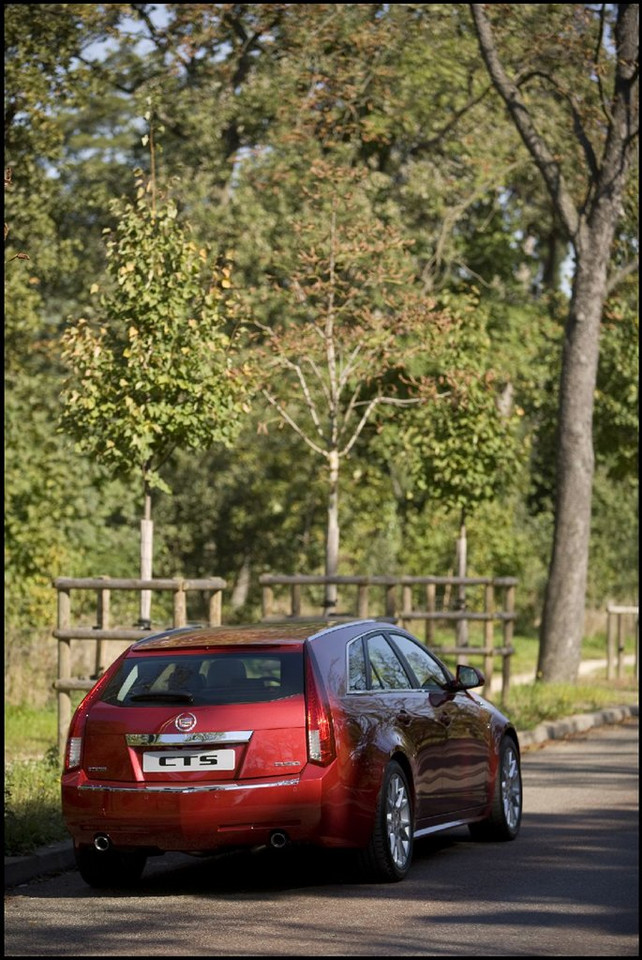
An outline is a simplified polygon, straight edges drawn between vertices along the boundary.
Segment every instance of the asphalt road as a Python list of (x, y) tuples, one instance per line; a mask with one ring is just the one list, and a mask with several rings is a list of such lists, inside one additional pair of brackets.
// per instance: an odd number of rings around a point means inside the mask
[(461, 828), (417, 843), (411, 874), (400, 884), (372, 885), (357, 882), (342, 859), (336, 856), (286, 853), (281, 860), (263, 855), (238, 855), (200, 861), (178, 855), (151, 860), (136, 895), (91, 891), (74, 871), (13, 888), (5, 898), (5, 956), (638, 956), (638, 721), (635, 716), (623, 722), (598, 728), (527, 751), (523, 759), (525, 811), (521, 834), (515, 842), (489, 845), (473, 843)]

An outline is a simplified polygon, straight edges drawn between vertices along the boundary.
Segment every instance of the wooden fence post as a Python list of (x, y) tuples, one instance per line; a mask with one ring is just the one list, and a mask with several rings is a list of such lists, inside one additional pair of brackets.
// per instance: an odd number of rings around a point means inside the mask
[(367, 583), (360, 583), (357, 589), (357, 615), (360, 620), (368, 620), (368, 599), (369, 587)]
[(612, 680), (615, 676), (615, 645), (614, 616), (609, 608), (607, 611), (607, 679)]
[[(426, 585), (426, 608), (428, 613), (434, 613), (436, 609), (436, 587), (434, 583), (430, 583)], [(425, 641), (428, 646), (432, 646), (434, 639), (434, 620), (427, 618), (425, 625)]]
[(486, 651), (484, 655), (484, 671), (486, 682), (484, 689), (490, 696), (493, 669), (494, 663), (493, 659), (494, 637), (494, 623), (493, 619), (494, 611), (494, 589), (492, 583), (485, 586), (485, 611), (489, 616), (484, 625), (484, 645)]
[(222, 594), (221, 590), (215, 590), (211, 592), (209, 600), (208, 625), (211, 626), (218, 626), (221, 624), (222, 612)]
[(174, 602), (173, 623), (174, 627), (183, 627), (187, 624), (186, 603), (186, 595), (184, 587), (184, 583), (181, 579), (174, 593)]
[(291, 584), (291, 615), (294, 617), (300, 617), (301, 613), (301, 590), (299, 584)]
[(396, 613), (396, 584), (391, 584), (386, 587), (385, 596), (385, 609), (387, 617), (395, 617)]
[(402, 624), (409, 630), (409, 623), (410, 619), (408, 615), (412, 612), (412, 587), (408, 584), (403, 584), (402, 589)]
[(368, 619), (368, 598), (369, 588), (367, 583), (358, 585), (357, 602), (357, 614), (359, 619)]
[(624, 653), (625, 649), (624, 638), (624, 618), (622, 614), (618, 612), (617, 619), (617, 678), (622, 679), (624, 675)]
[(272, 588), (264, 584), (262, 592), (262, 619), (268, 619), (272, 614), (274, 597)]
[[(97, 630), (105, 630), (109, 629), (110, 614), (110, 591), (106, 589), (96, 590), (97, 604)], [(97, 680), (101, 676), (105, 669), (102, 659), (103, 651), (103, 643), (102, 639), (96, 639), (95, 664), (94, 675)], [(106, 577), (103, 579), (110, 579)]]
[[(505, 703), (510, 687), (511, 656), (504, 655), (502, 659), (502, 681), (501, 704)], [(504, 650), (512, 648), (514, 631), (514, 619), (511, 617), (505, 619), (503, 625), (503, 640)], [(504, 609), (507, 614), (514, 614), (515, 602), (515, 587), (511, 585), (506, 588), (504, 605)]]
[[(66, 740), (71, 720), (71, 699), (69, 691), (58, 689), (58, 751), (60, 758), (64, 756)], [(68, 680), (71, 676), (71, 642), (67, 639), (58, 639), (58, 680)], [(69, 629), (71, 616), (71, 602), (69, 589), (58, 589), (58, 630)]]

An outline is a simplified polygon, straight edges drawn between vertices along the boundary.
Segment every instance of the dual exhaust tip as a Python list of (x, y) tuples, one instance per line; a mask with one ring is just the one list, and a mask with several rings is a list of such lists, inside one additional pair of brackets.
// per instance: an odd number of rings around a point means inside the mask
[[(277, 830), (270, 833), (269, 846), (274, 849), (282, 849), (288, 845), (289, 841), (289, 836), (283, 831)], [(111, 838), (106, 834), (103, 833), (95, 835), (93, 842), (95, 850), (102, 853), (109, 851), (112, 845)]]

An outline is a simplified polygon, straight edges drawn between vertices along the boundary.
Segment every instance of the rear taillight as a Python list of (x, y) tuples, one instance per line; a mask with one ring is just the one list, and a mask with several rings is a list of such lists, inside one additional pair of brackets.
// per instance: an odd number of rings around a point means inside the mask
[(64, 760), (64, 774), (80, 767), (82, 758), (82, 750), (84, 731), (89, 711), (92, 705), (100, 696), (103, 690), (126, 655), (126, 650), (107, 670), (83, 699), (77, 708), (72, 718), (67, 739)]
[(325, 766), (334, 760), (336, 754), (332, 721), (329, 708), (321, 682), (316, 675), (309, 654), (306, 658), (306, 680), (305, 685), (308, 761)]

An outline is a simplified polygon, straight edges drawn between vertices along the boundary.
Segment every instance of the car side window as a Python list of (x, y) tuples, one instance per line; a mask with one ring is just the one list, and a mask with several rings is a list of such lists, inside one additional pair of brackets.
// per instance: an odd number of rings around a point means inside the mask
[(427, 650), (409, 638), (399, 634), (391, 634), (391, 639), (405, 658), (415, 675), (421, 687), (443, 687), (449, 679), (442, 667), (430, 654)]
[(362, 638), (360, 637), (350, 643), (348, 651), (349, 678), (348, 689), (351, 691), (362, 691), (367, 689), (367, 671), (364, 647)]
[(384, 689), (411, 689), (412, 684), (403, 666), (396, 653), (383, 635), (376, 635), (367, 638), (368, 657), (371, 676), (371, 686), (373, 690)]

